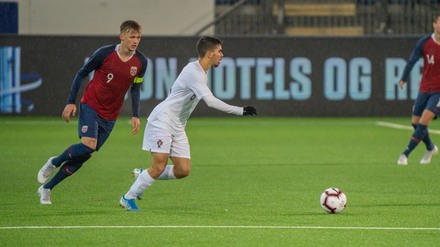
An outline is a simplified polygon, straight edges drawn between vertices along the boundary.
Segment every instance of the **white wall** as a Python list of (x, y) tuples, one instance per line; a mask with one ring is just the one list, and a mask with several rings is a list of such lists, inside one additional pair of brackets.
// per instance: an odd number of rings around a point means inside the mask
[[(49, 35), (114, 35), (119, 33), (119, 26), (124, 20), (131, 19), (136, 20), (143, 28), (143, 36), (178, 35), (193, 35), (208, 23), (214, 20), (215, 16), (215, 0), (0, 0), (0, 2), (9, 2), (13, 1), (18, 2), (19, 14), (19, 34)], [(213, 34), (215, 29), (211, 28), (202, 34)]]

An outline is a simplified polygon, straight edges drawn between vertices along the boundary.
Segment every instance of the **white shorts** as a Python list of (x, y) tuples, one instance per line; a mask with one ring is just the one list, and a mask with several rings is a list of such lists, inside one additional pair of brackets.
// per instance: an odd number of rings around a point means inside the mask
[(161, 126), (160, 122), (147, 122), (146, 128), (144, 132), (143, 142), (142, 149), (150, 152), (163, 153), (168, 153), (170, 157), (175, 157), (186, 158), (190, 159), (190, 148), (188, 139), (184, 130), (178, 133), (171, 134), (169, 130), (167, 130), (165, 126)]

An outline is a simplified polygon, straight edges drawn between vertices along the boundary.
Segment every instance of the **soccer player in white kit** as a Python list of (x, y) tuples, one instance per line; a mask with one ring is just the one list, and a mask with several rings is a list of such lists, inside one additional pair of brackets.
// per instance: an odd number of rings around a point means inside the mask
[[(207, 84), (208, 79), (206, 73), (210, 68), (219, 66), (220, 62), (223, 57), (222, 48), (222, 42), (215, 37), (204, 36), (199, 39), (196, 46), (198, 55), (198, 60), (187, 64), (183, 69), (173, 85), (167, 98), (155, 107), (149, 116), (144, 134), (143, 145), (142, 149), (151, 152), (152, 159), (152, 163), (151, 167), (142, 171), (127, 193), (120, 198), (119, 204), (126, 209), (130, 211), (135, 211), (139, 210), (134, 200), (141, 195), (145, 189), (151, 186), (154, 181), (158, 179), (178, 179), (186, 177), (190, 174), (190, 149), (188, 139), (185, 130), (186, 124), (188, 119), (200, 100), (203, 99), (208, 106), (227, 113), (238, 115), (257, 115), (255, 107), (251, 106), (240, 107), (230, 105), (216, 98), (212, 93)], [(174, 165), (166, 165), (169, 157)]]

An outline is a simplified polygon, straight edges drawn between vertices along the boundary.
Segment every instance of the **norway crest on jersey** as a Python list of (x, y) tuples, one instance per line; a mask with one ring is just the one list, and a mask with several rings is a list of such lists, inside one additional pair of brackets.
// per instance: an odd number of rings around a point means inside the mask
[(137, 72), (137, 67), (133, 66), (132, 66), (130, 70), (130, 72), (131, 76), (135, 76)]

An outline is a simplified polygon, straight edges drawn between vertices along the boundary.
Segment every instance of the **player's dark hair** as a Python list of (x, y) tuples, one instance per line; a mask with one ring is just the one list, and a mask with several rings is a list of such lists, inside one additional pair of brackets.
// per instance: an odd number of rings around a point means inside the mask
[(120, 32), (123, 33), (123, 32), (127, 32), (131, 29), (136, 30), (134, 31), (140, 32), (141, 30), (141, 26), (135, 21), (131, 20), (127, 20), (122, 23), (120, 27)]
[(218, 46), (216, 45), (222, 45), (222, 41), (214, 37), (207, 36), (203, 36), (198, 40), (196, 48), (198, 56), (199, 57), (201, 58), (205, 56), (208, 50), (209, 51), (214, 49)]

